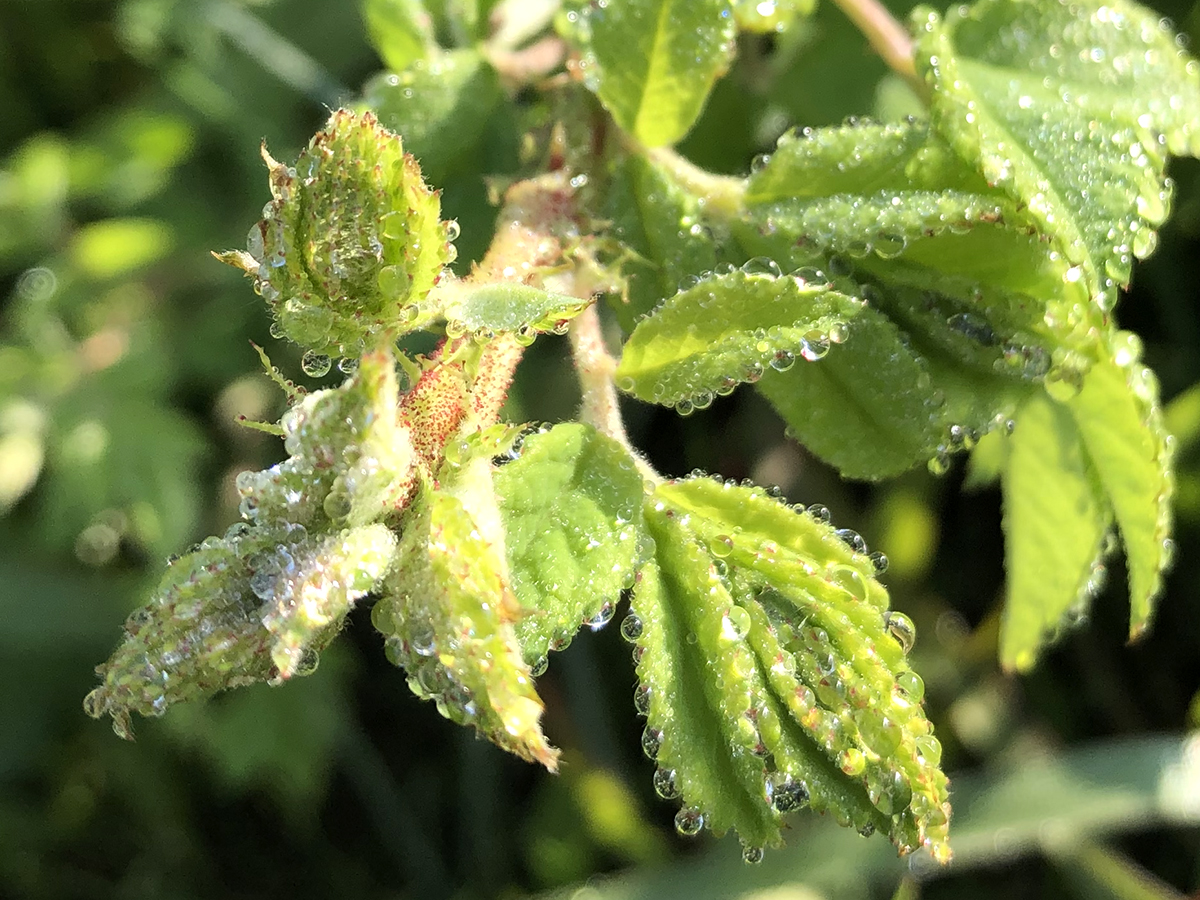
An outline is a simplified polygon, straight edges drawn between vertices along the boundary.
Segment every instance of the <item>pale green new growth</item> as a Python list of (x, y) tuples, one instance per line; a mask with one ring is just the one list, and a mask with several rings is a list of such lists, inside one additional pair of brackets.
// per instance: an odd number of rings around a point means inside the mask
[[(415, 694), (513, 754), (556, 768), (533, 680), (583, 626), (603, 627), (630, 586), (634, 597), (621, 633), (635, 645), (637, 711), (649, 719), (642, 741), (660, 797), (683, 802), (674, 822), (681, 835), (737, 830), (750, 863), (781, 841), (784, 815), (804, 806), (947, 862), (950, 807), (939, 742), (922, 708), (924, 685), (906, 659), (916, 632), (877, 579), (888, 563), (854, 532), (834, 529), (824, 507), (789, 507), (764, 489), (701, 478), (664, 480), (631, 450), (614, 389), (688, 413), (753, 382), (809, 450), (850, 477), (876, 481), (925, 462), (935, 474), (986, 437), (971, 479), (1002, 478), (1008, 581), (999, 648), (1002, 665), (1024, 671), (1100, 589), (1118, 529), (1129, 561), (1132, 635), (1146, 628), (1171, 550), (1172, 443), (1136, 337), (1117, 330), (1111, 314), (1134, 260), (1151, 252), (1170, 205), (1167, 155), (1200, 151), (1200, 72), (1153, 15), (1129, 1), (990, 0), (917, 17), (916, 67), (928, 88), (929, 120), (790, 131), (746, 179), (707, 173), (667, 147), (687, 135), (732, 56), (736, 30), (774, 32), (812, 9), (807, 0), (616, 0), (566, 3), (552, 35), (500, 39), (476, 13), (459, 22), (464, 49), (441, 50), (419, 0), (366, 0), (368, 29), (391, 71), (369, 81), (363, 101), (375, 113), (337, 110), (291, 167), (267, 157), (271, 198), (245, 249), (217, 257), (249, 273), (275, 318), (273, 333), (305, 346), (304, 371), (322, 377), (341, 354), (342, 386), (305, 395), (263, 361), (290, 401), (280, 425), (288, 459), (237, 478), (243, 521), (170, 565), (149, 605), (136, 612), (84, 707), (128, 736), (131, 717), (239, 685), (309, 673), (355, 603), (374, 598), (371, 618)], [(545, 167), (508, 187), (492, 246), (461, 280), (447, 274), (456, 235), (411, 153), (446, 177), (482, 149), (499, 112), (514, 121), (530, 111), (506, 95), (515, 86), (559, 98), (520, 160)], [(570, 328), (586, 422), (532, 429), (499, 421), (515, 366), (535, 336)], [(617, 363), (591, 303), (605, 290), (629, 335)], [(437, 349), (397, 358), (396, 339), (420, 328), (438, 332)]]
[(1126, 551), (1131, 603), (1130, 637), (1136, 637), (1147, 627), (1160, 586), (1162, 573), (1171, 561), (1171, 504), (1174, 482), (1171, 466), (1171, 443), (1164, 426), (1156, 375), (1140, 361), (1140, 340), (1130, 332), (1118, 332), (1112, 339), (1113, 359), (1093, 365), (1078, 395), (1067, 403), (1098, 479), (1103, 498), (1115, 514)]
[(470, 333), (485, 336), (511, 332), (530, 343), (537, 333), (559, 329), (588, 305), (587, 301), (522, 284), (509, 283), (473, 285), (453, 282), (438, 290), (435, 297), (444, 304), (443, 314), (447, 321), (447, 331), (456, 334)]
[(660, 766), (654, 782), (664, 798), (682, 797), (684, 806), (676, 825), (686, 833), (698, 818), (718, 833), (734, 826), (752, 857), (762, 845), (779, 843), (781, 815), (806, 805), (868, 832), (881, 827), (903, 853), (927, 845), (938, 859), (949, 859), (946, 778), (936, 767), (941, 751), (920, 708), (924, 686), (904, 659), (915, 635), (906, 617), (887, 611), (887, 593), (875, 580), (876, 566), (858, 535), (839, 531), (806, 511), (790, 509), (761, 491), (702, 478), (664, 484), (648, 499), (646, 517), (656, 545), (655, 566), (646, 567), (624, 632), (639, 643), (639, 701), (649, 718), (642, 748)]

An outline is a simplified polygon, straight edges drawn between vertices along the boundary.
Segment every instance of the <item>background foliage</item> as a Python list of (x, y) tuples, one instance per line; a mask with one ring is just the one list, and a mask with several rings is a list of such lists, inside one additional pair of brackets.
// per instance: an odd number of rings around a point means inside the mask
[[(506, 756), (418, 704), (377, 648), (362, 610), (316, 675), (277, 691), (260, 685), (140, 726), (137, 744), (119, 742), (78, 707), (124, 618), (159, 577), (163, 557), (237, 519), (234, 475), (278, 459), (275, 439), (233, 425), (235, 414), (270, 420), (282, 407), (245, 338), (266, 346), (276, 364), (300, 379), (299, 350), (271, 338), (265, 309), (236, 273), (211, 261), (207, 249), (237, 246), (267, 196), (257, 145), (264, 137), (278, 158), (291, 159), (334, 106), (381, 87), (362, 19), (344, 3), (144, 0), (6, 3), (0, 17), (0, 509), (0, 845), (3, 893), (32, 897), (293, 896), (523, 896), (549, 890), (571, 895), (594, 873), (624, 870), (617, 880), (586, 889), (594, 896), (945, 896), (1172, 896), (1200, 885), (1200, 761), (1186, 735), (1200, 720), (1195, 583), (1200, 491), (1200, 311), (1192, 287), (1200, 281), (1200, 164), (1175, 161), (1176, 211), (1117, 314), (1146, 340), (1146, 361), (1160, 374), (1179, 448), (1177, 560), (1151, 634), (1125, 648), (1126, 599), (1118, 561), (1091, 615), (1026, 677), (1001, 676), (995, 659), (1003, 575), (998, 491), (979, 489), (961, 461), (942, 479), (916, 472), (877, 488), (844, 482), (784, 437), (782, 423), (756, 394), (740, 391), (683, 420), (672, 411), (628, 403), (631, 436), (661, 472), (680, 475), (697, 467), (780, 486), (792, 501), (819, 502), (889, 555), (893, 605), (914, 618), (921, 636), (914, 651), (955, 791), (957, 864), (945, 874), (895, 860), (888, 846), (803, 815), (788, 846), (756, 870), (742, 867), (736, 846), (675, 838), (672, 806), (655, 800), (632, 706), (633, 667), (614, 627), (581, 638), (553, 660), (542, 684), (548, 736), (566, 752), (557, 778)], [(681, 150), (701, 166), (738, 175), (790, 125), (826, 125), (866, 112), (887, 121), (914, 111), (904, 90), (836, 9), (823, 7), (781, 37), (742, 37), (736, 61)], [(434, 84), (466, 83), (481, 106), (446, 130), (406, 138), (461, 227), (459, 268), (483, 251), (494, 214), (482, 176), (516, 172), (522, 133), (551, 115), (533, 101), (488, 114), (498, 87), (474, 69), (415, 73)], [(514, 419), (569, 418), (579, 397), (561, 342), (545, 339), (527, 354), (511, 401)], [(1157, 7), (1198, 38), (1200, 7), (1168, 2)], [(444, 34), (465, 9), (483, 17), (492, 3), (442, 0)]]

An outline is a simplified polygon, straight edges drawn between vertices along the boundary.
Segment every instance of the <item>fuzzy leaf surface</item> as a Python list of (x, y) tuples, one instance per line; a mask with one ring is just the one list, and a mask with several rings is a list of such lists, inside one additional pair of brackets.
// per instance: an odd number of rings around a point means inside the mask
[(643, 479), (623, 446), (583, 424), (568, 423), (526, 437), (519, 458), (496, 470), (493, 481), (503, 523), (511, 586), (524, 611), (515, 628), (527, 661), (544, 659), (549, 649), (566, 645), (581, 626), (595, 620), (597, 627), (609, 619), (623, 589), (633, 581), (642, 519)]
[(750, 252), (767, 254), (786, 267), (819, 265), (850, 270), (872, 302), (908, 331), (967, 366), (1020, 378), (1044, 376), (1053, 350), (1066, 340), (1089, 296), (1068, 262), (1048, 252), (1034, 221), (1011, 200), (991, 188), (922, 123), (829, 128), (790, 133), (781, 138), (773, 157), (747, 182), (746, 213), (737, 234)]
[(791, 367), (798, 356), (813, 355), (818, 345), (828, 350), (830, 332), (857, 314), (863, 304), (823, 283), (810, 283), (795, 278), (736, 271), (709, 277), (667, 299), (660, 308), (638, 325), (624, 347), (616, 376), (619, 385), (641, 399), (670, 405), (728, 391), (740, 382), (757, 380), (768, 367)]
[(730, 63), (735, 27), (728, 0), (632, 0), (610, 4), (577, 3), (567, 15), (566, 35), (583, 50), (590, 84), (619, 126), (650, 148), (675, 143), (685, 135), (700, 113), (713, 83)]
[(1118, 332), (1113, 339), (1113, 359), (1093, 365), (1079, 394), (1067, 403), (1105, 496), (1116, 517), (1126, 551), (1131, 602), (1131, 637), (1136, 637), (1147, 627), (1160, 586), (1162, 573), (1171, 560), (1171, 501), (1174, 484), (1171, 462), (1172, 453), (1158, 396), (1157, 377), (1139, 361), (1140, 340), (1129, 332)]
[(536, 692), (513, 627), (521, 611), (504, 575), (504, 562), (460, 500), (439, 490), (423, 489), (408, 511), (394, 568), (382, 588), (383, 596), (371, 613), (374, 624), (387, 638), (388, 659), (407, 670), (409, 687), (421, 699), (434, 699), (441, 714), (460, 724), (472, 725), (484, 736), (508, 752), (555, 769), (558, 753), (546, 741), (539, 724), (543, 705)]
[(701, 479), (664, 483), (647, 502), (646, 519), (656, 546), (654, 562), (645, 569), (633, 601), (634, 624), (624, 626), (639, 641), (638, 672), (649, 722), (643, 746), (660, 767), (654, 781), (664, 797), (682, 796), (681, 828), (700, 820), (719, 834), (733, 826), (749, 849), (779, 843), (781, 815), (807, 804), (865, 830), (883, 829), (904, 853), (924, 844), (940, 859), (948, 859), (946, 780), (936, 765), (941, 751), (919, 706), (924, 688), (904, 657), (913, 632), (907, 618), (887, 611), (887, 592), (875, 581), (872, 560), (845, 544), (830, 525), (781, 504), (759, 489)]
[(1071, 613), (1082, 612), (1090, 598), (1089, 584), (1101, 559), (1103, 544), (1113, 517), (1099, 493), (1095, 476), (1069, 410), (1039, 392), (1028, 399), (1019, 412), (1019, 424), (1010, 439), (1002, 477), (1007, 585), (1000, 639), (1000, 661), (1006, 668), (1024, 671), (1032, 667), (1039, 649)]
[(1072, 264), (1079, 266), (1100, 311), (1113, 308), (1117, 290), (1128, 282), (1132, 257), (1147, 255), (1155, 247), (1154, 231), (1169, 212), (1171, 189), (1164, 177), (1166, 152), (1195, 154), (1200, 145), (1200, 71), (1152, 11), (1131, 2), (1040, 3), (1029, 0), (987, 0), (950, 11), (944, 22), (928, 10), (918, 14), (917, 66), (933, 91), (930, 108), (933, 127), (986, 179), (1025, 207)]
[(961, 446), (970, 431), (983, 431), (991, 426), (997, 411), (1009, 408), (1013, 402), (985, 376), (978, 376), (926, 354), (896, 325), (876, 309), (866, 306), (848, 327), (844, 346), (832, 349), (825, 358), (781, 372), (768, 371), (756, 387), (773, 404), (801, 442), (848, 477), (871, 480), (898, 474), (925, 460), (942, 457)]
[(169, 566), (148, 604), (128, 616), (125, 639), (107, 662), (97, 669), (102, 684), (85, 698), (85, 711), (95, 717), (111, 714), (117, 734), (131, 737), (130, 713), (160, 717), (174, 703), (204, 698), (228, 688), (309, 673), (316, 668), (317, 654), (336, 634), (352, 604), (375, 588), (390, 564), (397, 540), (382, 524), (321, 535), (309, 535), (304, 527), (274, 523), (255, 527), (238, 522), (221, 538), (211, 538)]

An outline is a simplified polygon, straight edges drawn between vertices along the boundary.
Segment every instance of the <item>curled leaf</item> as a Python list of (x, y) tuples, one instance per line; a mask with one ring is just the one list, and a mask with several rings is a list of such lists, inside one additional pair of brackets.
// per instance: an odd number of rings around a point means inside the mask
[(322, 536), (310, 536), (304, 526), (275, 524), (255, 528), (238, 522), (221, 538), (211, 538), (170, 565), (150, 602), (128, 616), (125, 639), (110, 659), (96, 669), (103, 682), (84, 701), (85, 712), (96, 718), (111, 714), (116, 733), (131, 737), (130, 713), (160, 717), (171, 704), (206, 697), (225, 689), (261, 681), (272, 681), (315, 670), (318, 652), (335, 636), (353, 602), (374, 589), (390, 562), (396, 539), (384, 526), (370, 526)]
[(487, 541), (461, 501), (441, 490), (422, 490), (405, 520), (397, 562), (373, 611), (373, 622), (385, 636), (388, 659), (407, 670), (409, 686), (418, 697), (434, 700), (441, 714), (460, 724), (470, 725), (499, 746), (523, 758), (556, 769), (558, 752), (547, 743), (539, 723), (543, 705), (533, 686), (533, 677), (523, 658), (513, 626), (520, 608), (505, 579), (502, 551)]

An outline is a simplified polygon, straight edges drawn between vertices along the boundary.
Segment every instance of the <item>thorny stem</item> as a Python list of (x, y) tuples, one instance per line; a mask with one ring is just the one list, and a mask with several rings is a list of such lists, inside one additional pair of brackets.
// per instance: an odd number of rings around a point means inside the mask
[(921, 98), (927, 97), (928, 89), (918, 76), (914, 62), (914, 46), (912, 38), (905, 29), (878, 0), (834, 0), (834, 2), (867, 39), (870, 45), (891, 69), (906, 80)]
[(576, 369), (583, 396), (580, 420), (620, 443), (631, 455), (636, 462), (643, 477), (652, 483), (659, 483), (662, 479), (631, 445), (622, 420), (613, 378), (617, 365), (605, 343), (597, 310), (594, 303), (571, 322), (568, 333)]

